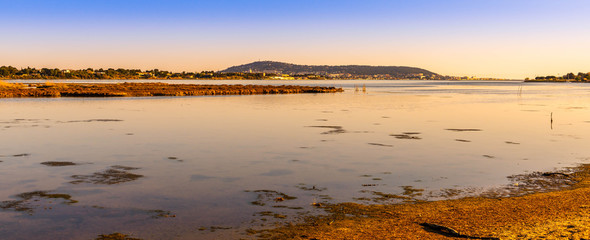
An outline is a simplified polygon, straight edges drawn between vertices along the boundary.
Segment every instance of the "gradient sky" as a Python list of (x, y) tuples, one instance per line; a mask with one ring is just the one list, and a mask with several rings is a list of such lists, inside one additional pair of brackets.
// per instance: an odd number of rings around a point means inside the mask
[(84, 68), (131, 68), (182, 71), (218, 70), (259, 60), (269, 60), (312, 65), (346, 65), (351, 64), (405, 66), (421, 67), (444, 75), (514, 78), (520, 78), (590, 71), (590, 1), (580, 0), (344, 0), (124, 0), (0, 0), (0, 65), (77, 69)]

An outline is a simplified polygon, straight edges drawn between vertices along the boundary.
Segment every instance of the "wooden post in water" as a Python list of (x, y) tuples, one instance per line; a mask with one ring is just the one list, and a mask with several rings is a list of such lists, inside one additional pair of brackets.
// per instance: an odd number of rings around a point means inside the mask
[(551, 126), (551, 130), (553, 130), (553, 116), (552, 118), (553, 114), (551, 111), (550, 120)]

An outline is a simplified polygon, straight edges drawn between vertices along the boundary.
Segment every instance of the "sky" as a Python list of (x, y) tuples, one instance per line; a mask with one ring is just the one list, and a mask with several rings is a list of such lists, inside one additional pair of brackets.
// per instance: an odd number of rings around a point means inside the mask
[(92, 68), (123, 68), (168, 70), (177, 72), (217, 70), (261, 60), (267, 60), (310, 65), (371, 65), (420, 67), (443, 75), (487, 77), (520, 79), (530, 77), (590, 71), (590, 1), (584, 0), (345, 0), (81, 0), (0, 0), (0, 66), (73, 69)]

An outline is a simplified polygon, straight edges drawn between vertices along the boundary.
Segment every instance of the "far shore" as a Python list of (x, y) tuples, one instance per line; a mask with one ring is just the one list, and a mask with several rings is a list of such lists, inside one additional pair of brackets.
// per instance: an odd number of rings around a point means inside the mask
[(327, 87), (296, 86), (288, 85), (277, 86), (263, 85), (208, 85), (186, 84), (148, 83), (131, 83), (101, 84), (69, 83), (51, 83), (51, 82), (36, 84), (14, 83), (6, 83), (0, 81), (0, 98), (54, 97), (134, 97), (157, 96), (195, 96), (218, 95), (243, 95), (266, 94), (286, 94), (309, 93), (332, 93), (343, 92), (343, 88)]
[(586, 81), (572, 80), (561, 79), (547, 80), (536, 80), (532, 79), (534, 80), (527, 80), (523, 81), (526, 83), (533, 82), (543, 82), (556, 83), (554, 82), (563, 83), (590, 83), (590, 81)]

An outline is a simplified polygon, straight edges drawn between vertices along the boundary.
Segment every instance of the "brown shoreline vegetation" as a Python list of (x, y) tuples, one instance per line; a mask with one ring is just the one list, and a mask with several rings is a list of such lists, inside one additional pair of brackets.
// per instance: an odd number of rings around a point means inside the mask
[[(517, 175), (524, 188), (519, 188), (516, 182), (508, 191), (514, 191), (509, 197), (496, 197), (504, 194), (486, 194), (476, 197), (468, 197), (460, 199), (387, 205), (367, 205), (352, 203), (328, 204), (322, 207), (328, 214), (320, 216), (306, 216), (300, 224), (289, 223), (276, 229), (252, 231), (258, 238), (269, 239), (473, 239), (590, 239), (590, 165), (583, 165), (566, 171)], [(537, 193), (529, 194), (532, 189), (537, 189)]]
[(343, 92), (343, 88), (327, 87), (294, 86), (288, 85), (277, 86), (265, 85), (207, 85), (185, 84), (149, 83), (130, 83), (106, 84), (61, 83), (26, 84), (16, 83), (6, 83), (0, 81), (0, 98), (48, 97), (133, 97), (156, 96), (194, 96), (217, 95), (242, 95), (265, 94), (285, 94), (308, 93), (330, 93)]

